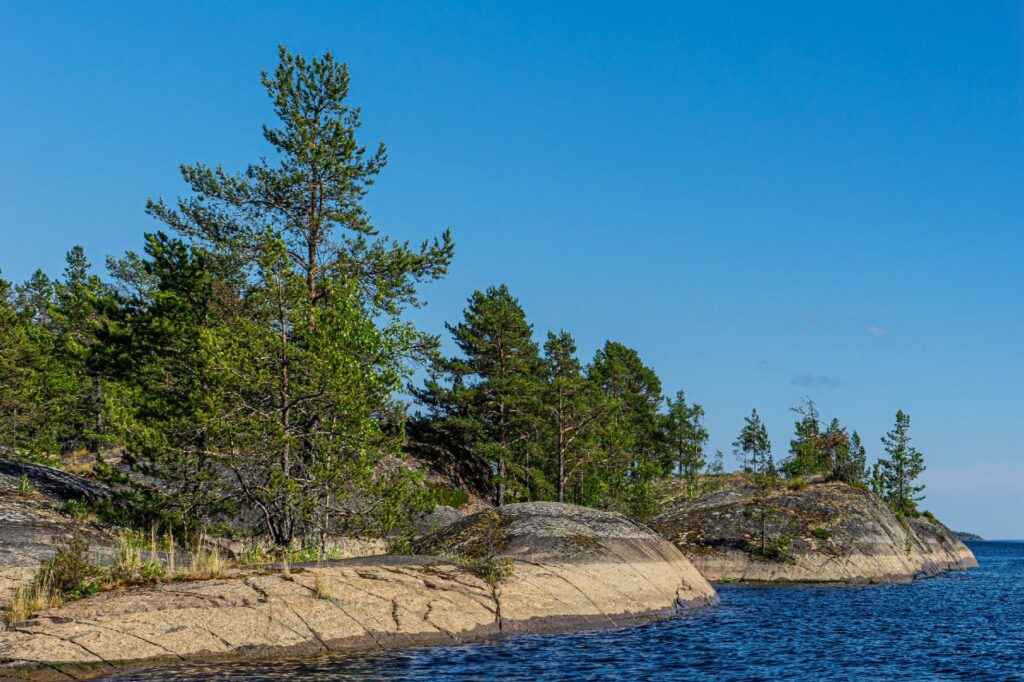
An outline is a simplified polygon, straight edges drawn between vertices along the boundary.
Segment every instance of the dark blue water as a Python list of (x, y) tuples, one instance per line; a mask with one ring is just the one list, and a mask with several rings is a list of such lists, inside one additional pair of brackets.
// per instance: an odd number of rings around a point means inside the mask
[(301, 661), (178, 667), (136, 671), (116, 676), (117, 681), (162, 679), (193, 682), (210, 680), (309, 681), (346, 680), (610, 680), (1024, 680), (1024, 543), (972, 543), (981, 568), (902, 585), (862, 587), (720, 587), (721, 605), (690, 616), (640, 627), (567, 635), (519, 636), (473, 645), (439, 647), (378, 654), (325, 657)]

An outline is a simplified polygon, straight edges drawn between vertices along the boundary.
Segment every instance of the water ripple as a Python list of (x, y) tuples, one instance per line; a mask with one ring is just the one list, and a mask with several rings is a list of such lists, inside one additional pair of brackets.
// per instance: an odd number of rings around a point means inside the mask
[(174, 682), (238, 681), (273, 682), (300, 680), (312, 682), (373, 680), (439, 682), (494, 679), (530, 682), (537, 680), (694, 680), (700, 682), (764, 680), (1024, 680), (1024, 543), (973, 543), (980, 569), (944, 575), (907, 585), (872, 587), (720, 587), (721, 605), (687, 617), (634, 628), (562, 635), (523, 635), (483, 643), (371, 654), (325, 656), (295, 661), (257, 662), (204, 665), (195, 664), (123, 672), (108, 679), (126, 682), (159, 679)]

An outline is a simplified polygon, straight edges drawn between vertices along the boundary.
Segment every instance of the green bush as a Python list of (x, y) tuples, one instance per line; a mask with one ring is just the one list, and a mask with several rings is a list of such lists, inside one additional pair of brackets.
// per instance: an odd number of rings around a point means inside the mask
[(788, 550), (792, 542), (792, 537), (788, 535), (780, 535), (766, 540), (765, 557), (773, 561), (782, 562), (788, 560)]
[(827, 528), (821, 527), (817, 527), (812, 529), (811, 530), (811, 535), (818, 539), (825, 540), (831, 537), (831, 532)]
[(795, 478), (787, 481), (786, 485), (787, 489), (791, 491), (798, 492), (804, 490), (808, 487), (808, 483), (806, 479), (802, 478)]
[(462, 546), (458, 552), (448, 554), (453, 561), (478, 577), (494, 585), (511, 575), (514, 565), (513, 559), (500, 556), (506, 538), (503, 530), (501, 516), (496, 512), (492, 511), (482, 516), (477, 532), (480, 533), (473, 543)]
[(68, 499), (63, 506), (63, 511), (77, 520), (82, 520), (89, 516), (91, 511), (87, 503), (81, 500), (75, 499)]
[(44, 576), (49, 585), (66, 599), (77, 599), (97, 593), (102, 585), (103, 569), (91, 562), (89, 554), (90, 542), (80, 534), (76, 534), (59, 546), (53, 557), (42, 564), (40, 571), (40, 580)]
[(793, 539), (791, 535), (780, 535), (772, 537), (766, 538), (763, 550), (759, 540), (752, 540), (747, 543), (747, 551), (755, 557), (760, 557), (765, 560), (777, 562), (781, 563), (789, 561), (788, 551)]
[(465, 491), (458, 489), (439, 486), (433, 489), (435, 504), (457, 508), (461, 507), (469, 502), (469, 495)]

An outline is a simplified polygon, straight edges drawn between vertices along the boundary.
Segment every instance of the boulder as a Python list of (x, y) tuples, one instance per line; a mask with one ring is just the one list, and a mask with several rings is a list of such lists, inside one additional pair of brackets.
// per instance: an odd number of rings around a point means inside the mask
[(444, 505), (437, 505), (431, 513), (420, 516), (416, 521), (417, 536), (421, 536), (428, 535), (451, 525), (464, 518), (466, 514), (458, 509)]
[(470, 516), (414, 543), (417, 553), (454, 557), (465, 564), (478, 565), (480, 561), (511, 561), (511, 574), (496, 590), (501, 607), (503, 631), (532, 631), (568, 627), (614, 626), (670, 615), (689, 608), (706, 605), (716, 599), (713, 589), (676, 548), (649, 529), (616, 513), (550, 502), (533, 502), (507, 505)]
[(971, 551), (943, 524), (926, 516), (901, 519), (870, 491), (842, 483), (816, 479), (791, 487), (779, 483), (769, 494), (768, 537), (774, 549), (766, 558), (760, 551), (760, 515), (754, 511), (753, 500), (756, 491), (749, 477), (734, 477), (721, 489), (692, 500), (679, 501), (649, 522), (651, 527), (675, 544), (710, 582), (747, 581), (751, 582), (882, 583), (905, 581), (946, 571), (977, 567), (977, 563)]

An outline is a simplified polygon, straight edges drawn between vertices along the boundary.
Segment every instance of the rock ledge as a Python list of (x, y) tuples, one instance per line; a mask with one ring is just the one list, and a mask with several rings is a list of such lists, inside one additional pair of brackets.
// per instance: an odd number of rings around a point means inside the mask
[[(509, 632), (533, 632), (618, 626), (671, 615), (715, 601), (714, 590), (675, 547), (644, 527), (615, 514), (550, 503), (528, 503), (476, 514), (420, 541), (418, 550), (449, 554), (453, 558), (378, 556), (293, 568), (290, 574), (254, 572), (231, 578), (114, 590), (43, 613), (0, 634), (0, 679), (49, 680), (81, 679), (107, 674), (116, 667), (168, 661), (222, 659), (465, 642)], [(511, 561), (511, 572), (494, 586), (458, 563), (470, 547), (479, 552), (482, 545), (494, 545), (499, 556)]]

